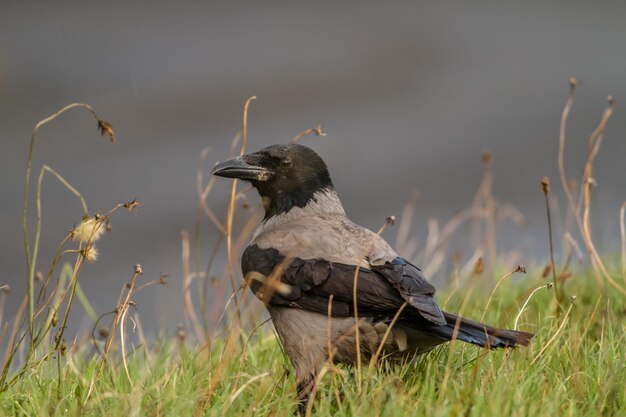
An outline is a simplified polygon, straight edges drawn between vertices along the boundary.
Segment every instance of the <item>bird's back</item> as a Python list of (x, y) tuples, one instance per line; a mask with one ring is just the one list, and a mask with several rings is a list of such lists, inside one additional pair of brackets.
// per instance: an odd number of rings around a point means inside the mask
[(317, 201), (304, 208), (294, 208), (288, 213), (265, 220), (258, 228), (249, 245), (256, 245), (262, 249), (274, 248), (287, 257), (297, 257), (303, 259), (319, 259), (367, 268), (373, 265), (380, 265), (390, 261), (397, 257), (396, 253), (385, 240), (371, 231), (350, 221), (343, 212), (334, 206), (329, 206), (335, 210), (328, 210), (330, 197), (320, 196)]

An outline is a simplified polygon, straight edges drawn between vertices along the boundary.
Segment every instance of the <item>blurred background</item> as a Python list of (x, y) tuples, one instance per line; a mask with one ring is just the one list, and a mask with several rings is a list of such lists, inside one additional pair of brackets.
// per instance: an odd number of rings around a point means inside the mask
[[(578, 179), (586, 156), (588, 135), (597, 124), (609, 93), (616, 97), (616, 109), (595, 166), (594, 236), (601, 251), (619, 252), (618, 210), (626, 196), (626, 121), (621, 104), (626, 97), (626, 2), (499, 2), (370, 2), (359, 5), (335, 2), (256, 2), (245, 5), (232, 2), (198, 2), (173, 5), (168, 2), (5, 2), (0, 3), (0, 283), (12, 286), (6, 313), (11, 316), (25, 291), (26, 274), (21, 225), (24, 174), (32, 125), (71, 101), (88, 102), (113, 125), (119, 139), (113, 146), (96, 132), (94, 121), (81, 110), (72, 112), (42, 129), (37, 140), (33, 176), (44, 162), (57, 170), (86, 197), (90, 210), (105, 212), (117, 203), (137, 199), (142, 204), (135, 214), (119, 213), (112, 219), (112, 232), (99, 241), (100, 260), (84, 268), (80, 281), (99, 314), (111, 310), (135, 263), (142, 263), (146, 281), (168, 273), (169, 285), (144, 291), (135, 297), (147, 331), (163, 328), (173, 331), (182, 318), (180, 231), (193, 230), (197, 201), (195, 178), (201, 149), (211, 146), (204, 169), (206, 178), (213, 163), (228, 156), (231, 139), (241, 127), (241, 111), (247, 96), (256, 95), (249, 114), (249, 151), (290, 140), (298, 132), (322, 122), (328, 136), (302, 139), (325, 158), (350, 218), (376, 230), (391, 213), (399, 216), (406, 201), (416, 195), (412, 237), (423, 246), (428, 218), (437, 218), (441, 225), (471, 203), (482, 176), (481, 153), (488, 148), (493, 156), (494, 192), (499, 201), (515, 206), (527, 219), (523, 227), (503, 227), (498, 234), (498, 249), (519, 251), (522, 264), (540, 264), (549, 257), (545, 213), (539, 180), (546, 175), (552, 178), (554, 192), (560, 193), (557, 168), (558, 126), (571, 75), (581, 80), (568, 127), (567, 172)], [(48, 265), (59, 241), (81, 218), (80, 204), (50, 176), (44, 181), (41, 265)], [(219, 180), (208, 201), (221, 219), (225, 219), (228, 182)], [(217, 231), (204, 221), (203, 266)], [(393, 241), (395, 230), (384, 235)]]

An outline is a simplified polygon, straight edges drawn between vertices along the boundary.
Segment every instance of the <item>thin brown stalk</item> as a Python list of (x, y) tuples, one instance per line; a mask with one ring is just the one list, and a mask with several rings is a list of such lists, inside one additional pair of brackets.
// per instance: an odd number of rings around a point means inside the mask
[[(437, 271), (443, 260), (443, 256), (449, 242), (456, 230), (468, 220), (471, 219), (487, 218), (487, 212), (484, 208), (474, 205), (459, 212), (450, 219), (441, 230), (437, 229), (436, 239), (431, 239), (433, 232), (429, 224), (429, 228), (427, 242), (424, 248), (419, 255), (420, 263), (424, 265), (424, 271), (427, 276), (431, 276)], [(432, 261), (436, 259), (440, 261), (438, 265)], [(436, 257), (437, 252), (441, 255)]]
[(564, 153), (566, 137), (566, 129), (568, 117), (573, 103), (575, 89), (577, 85), (577, 80), (574, 78), (570, 78), (569, 82), (570, 90), (566, 103), (563, 109), (560, 121), (559, 136), (558, 166), (560, 181), (571, 211), (575, 217), (580, 226), (582, 226), (574, 197), (569, 186), (565, 171), (564, 158)]
[[(235, 379), (232, 385), (234, 392), (237, 386), (238, 386), (240, 377), (242, 372), (248, 347), (254, 333), (271, 319), (266, 319), (254, 327), (250, 333), (247, 337), (242, 349), (240, 356), (239, 364), (237, 373), (235, 375)], [(242, 388), (240, 387), (237, 391), (232, 393), (232, 397), (237, 397), (239, 394), (236, 393)], [(232, 403), (229, 402), (226, 408), (228, 408)], [(224, 415), (227, 410), (223, 410)]]
[(330, 294), (327, 306), (327, 352), (328, 360), (331, 364), (333, 362), (334, 354), (334, 350), (332, 344), (332, 306), (334, 295)]
[[(198, 197), (198, 209), (203, 212), (204, 212), (207, 217), (222, 234), (226, 235), (226, 227), (220, 222), (215, 214), (206, 203), (206, 199), (210, 193), (215, 183), (215, 177), (213, 177), (207, 182), (206, 186), (203, 186), (203, 175), (204, 169), (203, 164), (211, 147), (207, 147), (202, 150), (198, 163), (196, 174), (196, 189)], [(198, 217), (196, 217), (196, 235), (198, 235), (198, 231), (200, 226), (200, 222)]]
[(360, 395), (362, 391), (362, 374), (361, 370), (362, 366), (361, 359), (359, 321), (358, 310), (358, 277), (362, 261), (371, 250), (376, 238), (384, 231), (387, 226), (392, 224), (396, 221), (394, 216), (389, 216), (386, 221), (372, 237), (360, 258), (356, 260), (356, 266), (353, 281), (353, 304), (355, 323), (355, 340), (357, 375), (357, 382), (358, 394)]
[(555, 297), (555, 300), (559, 309), (561, 306), (561, 299), (556, 272), (556, 267), (554, 257), (553, 235), (552, 228), (551, 214), (549, 202), (550, 182), (548, 177), (544, 177), (541, 181), (542, 190), (544, 195), (548, 226), (550, 255), (551, 269), (552, 272)]
[(543, 285), (536, 288), (532, 291), (520, 309), (514, 321), (514, 324), (513, 329), (516, 330), (518, 329), (518, 322), (526, 307), (535, 293), (540, 290), (544, 288), (548, 289), (552, 288), (553, 284), (552, 283), (548, 283), (548, 284)]
[[(60, 326), (59, 331), (56, 337), (56, 341), (55, 350), (59, 351), (62, 342), (62, 338), (66, 327), (76, 290), (76, 286), (78, 281), (78, 277), (83, 264), (84, 264), (84, 258), (82, 255), (78, 255), (73, 269), (73, 273), (69, 285), (70, 293), (65, 312)], [(58, 355), (59, 361), (61, 355)]]
[(190, 290), (191, 286), (190, 255), (189, 235), (187, 231), (182, 231), (181, 234), (182, 254), (183, 276), (183, 295), (186, 317), (194, 329), (197, 342), (202, 342), (203, 335), (202, 326), (199, 321), (194, 307)]
[(553, 334), (551, 338), (545, 343), (540, 351), (531, 362), (531, 366), (535, 364), (539, 360), (543, 354), (548, 348), (556, 339), (564, 328), (567, 323), (568, 318), (574, 304), (570, 304), (562, 321), (559, 327)]
[(492, 156), (488, 151), (483, 153), (484, 175), (483, 200), (485, 205), (486, 219), (485, 217), (486, 237), (486, 251), (489, 261), (487, 264), (488, 268), (487, 275), (491, 279), (493, 279), (492, 275), (495, 265), (497, 256), (496, 229), (496, 203), (493, 194), (493, 183)]
[(408, 304), (406, 300), (400, 307), (389, 324), (384, 334), (374, 355), (371, 359), (370, 364), (370, 370), (375, 365), (377, 361), (380, 354), (381, 354), (385, 344), (390, 334), (393, 327), (397, 321), (403, 311)]
[[(226, 227), (226, 237), (228, 270), (228, 274), (231, 286), (231, 290), (235, 293), (236, 289), (234, 274), (233, 257), (232, 242), (232, 235), (233, 221), (235, 210), (235, 202), (237, 181), (235, 178), (232, 182), (231, 190), (231, 194), (228, 207)], [(247, 99), (243, 111), (242, 134), (242, 145), (240, 151), (240, 156), (243, 156), (247, 142), (247, 116), (249, 107), (252, 101), (256, 99), (256, 96), (252, 96)], [(239, 311), (236, 311), (236, 315), (239, 316)]]
[(620, 225), (621, 247), (621, 255), (622, 273), (622, 277), (626, 286), (626, 227), (625, 220), (626, 204), (626, 200), (621, 207), (620, 212)]
[[(0, 287), (0, 325), (3, 325), (3, 317), (5, 306), (6, 300), (10, 289), (9, 285), (3, 285), (1, 286)], [(0, 344), (2, 339), (3, 338), (0, 338)]]
[[(89, 111), (96, 120), (99, 128), (103, 134), (107, 133), (113, 142), (115, 135), (110, 124), (99, 118), (94, 108), (87, 104), (81, 103), (73, 103), (64, 107), (48, 117), (38, 122), (33, 129), (30, 142), (27, 164), (24, 192), (23, 215), (23, 233), (28, 274), (27, 286), (28, 302), (27, 316), (28, 318), (28, 330), (32, 340), (34, 323), (33, 320), (35, 306), (34, 303), (34, 283), (35, 271), (38, 248), (38, 242), (36, 242), (31, 255), (28, 237), (27, 212), (31, 169), (34, 152), (34, 145), (39, 129), (48, 123), (54, 120), (65, 112), (74, 108), (83, 108)], [(40, 231), (40, 225), (36, 230)]]
[[(398, 229), (396, 236), (395, 248), (397, 251), (405, 253), (405, 247), (409, 239), (409, 233), (410, 233), (414, 216), (418, 194), (413, 192), (403, 208), (400, 218)], [(409, 256), (408, 254), (404, 256)]]
[(594, 184), (593, 173), (593, 162), (598, 150), (596, 146), (599, 144), (604, 133), (607, 123), (613, 112), (613, 99), (610, 95), (608, 98), (608, 105), (597, 127), (592, 134), (590, 140), (590, 146), (592, 149), (589, 154), (587, 163), (585, 169), (585, 178), (584, 201), (582, 227), (581, 231), (596, 272), (599, 276), (598, 270), (611, 285), (621, 293), (626, 296), (626, 290), (619, 285), (611, 276), (596, 249), (591, 237), (590, 220), (591, 189)]
[(593, 162), (598, 152), (606, 126), (613, 112), (613, 96), (607, 97), (608, 105), (603, 114), (599, 123), (590, 136), (588, 157), (583, 174), (583, 180), (581, 184), (583, 197), (583, 215), (581, 215), (577, 204), (568, 184), (565, 172), (564, 163), (565, 128), (568, 114), (573, 100), (573, 94), (576, 84), (576, 79), (570, 79), (570, 93), (562, 114), (559, 138), (559, 173), (562, 185), (570, 207), (573, 213), (593, 267), (594, 275), (600, 285), (602, 276), (616, 289), (625, 296), (626, 290), (613, 280), (600, 257), (596, 249), (591, 236), (589, 221), (589, 214), (591, 195), (591, 188), (594, 182), (593, 175)]
[(120, 337), (120, 342), (122, 361), (126, 376), (130, 385), (131, 389), (135, 387), (132, 380), (130, 374), (127, 362), (125, 344), (125, 321), (128, 311), (129, 307), (130, 306), (126, 305), (122, 307), (122, 313), (120, 319), (119, 327)]
[(488, 261), (488, 275), (490, 275), (491, 269), (491, 265), (494, 261), (491, 256), (497, 255), (495, 252), (496, 245), (495, 241), (496, 211), (496, 203), (493, 197), (492, 186), (492, 158), (491, 154), (488, 150), (484, 150), (481, 156), (481, 160), (483, 164), (483, 177), (473, 199), (472, 208), (476, 209), (481, 208), (485, 213), (485, 234), (484, 239), (480, 232), (479, 217), (474, 217), (472, 223), (471, 228), (472, 246), (478, 249), (483, 248)]
[(15, 316), (13, 320), (13, 324), (11, 332), (8, 340), (7, 349), (4, 356), (3, 363), (3, 371), (2, 376), (0, 380), (0, 390), (5, 388), (4, 381), (6, 381), (6, 376), (9, 370), (10, 361), (12, 356), (15, 352), (17, 347), (15, 342), (19, 328), (20, 319), (27, 304), (28, 299), (26, 294), (22, 300), (19, 306)]
[(526, 273), (526, 268), (519, 264), (513, 271), (511, 271), (500, 278), (492, 290), (483, 311), (480, 321), (483, 322), (486, 315), (492, 299), (497, 289), (504, 280), (517, 272)]
[[(456, 344), (451, 344), (450, 350), (445, 367), (446, 367), (446, 371), (443, 378), (439, 392), (439, 398), (440, 402), (445, 397), (447, 390), (449, 380), (451, 376), (452, 368), (453, 353), (455, 348), (456, 348)], [(464, 311), (474, 290), (475, 285), (471, 285), (466, 292), (462, 303), (459, 309), (458, 317), (455, 323), (451, 339), (451, 341), (455, 341), (457, 338), (461, 323), (463, 311)]]
[(118, 305), (104, 350), (100, 364), (95, 374), (92, 378), (90, 384), (89, 389), (85, 398), (84, 405), (88, 402), (95, 386), (96, 381), (98, 380), (102, 372), (107, 361), (108, 354), (112, 344), (117, 327), (120, 323), (121, 318), (124, 311), (128, 306), (132, 295), (133, 294), (138, 277), (143, 274), (143, 270), (139, 264), (137, 264), (134, 269), (133, 276), (126, 292), (126, 295), (122, 304)]

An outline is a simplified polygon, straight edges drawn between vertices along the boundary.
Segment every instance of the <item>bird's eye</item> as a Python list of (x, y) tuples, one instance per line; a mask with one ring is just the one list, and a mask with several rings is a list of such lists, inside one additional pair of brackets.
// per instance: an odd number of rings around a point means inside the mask
[(282, 168), (287, 168), (291, 167), (292, 163), (292, 160), (288, 158), (286, 158), (281, 160), (280, 164)]

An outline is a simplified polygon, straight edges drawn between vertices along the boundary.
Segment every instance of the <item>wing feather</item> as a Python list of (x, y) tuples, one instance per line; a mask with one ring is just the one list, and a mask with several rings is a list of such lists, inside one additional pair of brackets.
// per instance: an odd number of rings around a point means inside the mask
[[(250, 283), (251, 289), (260, 297), (271, 305), (288, 306), (326, 314), (328, 310), (328, 304), (332, 294), (332, 315), (345, 317), (353, 314), (354, 278), (357, 266), (317, 259), (286, 258), (276, 249), (261, 249), (255, 245), (251, 245), (245, 251), (242, 258), (242, 271), (246, 277), (251, 270), (269, 278), (279, 266), (281, 291), (272, 290), (271, 297), (267, 298), (265, 284), (256, 280)], [(405, 309), (406, 315), (415, 315), (415, 313), (433, 323), (445, 325), (446, 321), (434, 298), (435, 289), (423, 276), (418, 268), (401, 258), (397, 258), (390, 262), (368, 268), (359, 268), (357, 283), (357, 303), (359, 316), (376, 316), (393, 315), (405, 301), (414, 309)]]

